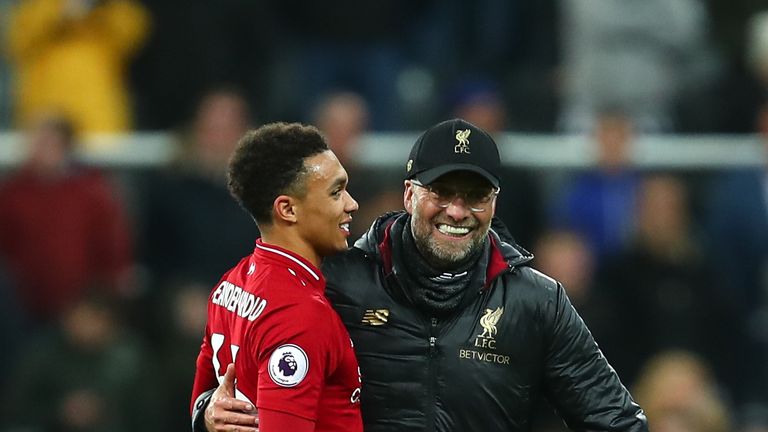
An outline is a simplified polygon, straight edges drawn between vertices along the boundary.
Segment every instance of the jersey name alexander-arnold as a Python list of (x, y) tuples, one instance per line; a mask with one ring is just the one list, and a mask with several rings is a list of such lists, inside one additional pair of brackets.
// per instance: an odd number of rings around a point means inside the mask
[(237, 315), (250, 321), (254, 321), (263, 312), (267, 305), (267, 301), (244, 290), (240, 287), (224, 280), (217, 288), (212, 295), (211, 302), (222, 307), (231, 312), (235, 312)]

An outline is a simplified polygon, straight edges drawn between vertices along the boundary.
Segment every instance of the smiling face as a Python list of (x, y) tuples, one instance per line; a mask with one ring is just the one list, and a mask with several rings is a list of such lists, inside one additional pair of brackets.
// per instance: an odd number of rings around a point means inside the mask
[(358, 205), (346, 189), (348, 179), (346, 172), (332, 151), (328, 150), (306, 159), (304, 164), (307, 171), (305, 182), (305, 193), (296, 200), (297, 210), (297, 218), (296, 223), (301, 237), (319, 257), (327, 256), (347, 249), (347, 240), (349, 236), (349, 224), (352, 219), (351, 214), (358, 209)]
[(438, 186), (440, 190), (447, 190), (461, 192), (445, 208), (441, 208), (428, 190), (409, 181), (405, 181), (404, 204), (406, 209), (411, 216), (411, 229), (417, 247), (423, 256), (434, 266), (441, 269), (449, 268), (481, 248), (486, 237), (495, 211), (495, 197), (480, 207), (483, 211), (471, 211), (463, 196), (480, 196), (472, 191), (485, 190), (490, 194), (493, 187), (479, 175), (464, 171), (455, 171), (442, 176), (429, 186)]

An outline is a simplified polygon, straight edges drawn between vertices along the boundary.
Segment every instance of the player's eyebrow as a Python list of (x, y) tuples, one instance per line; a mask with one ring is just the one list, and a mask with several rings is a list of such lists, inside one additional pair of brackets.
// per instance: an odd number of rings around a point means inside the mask
[(346, 175), (339, 175), (333, 182), (329, 188), (329, 191), (332, 191), (341, 186), (342, 187), (346, 186), (348, 179)]

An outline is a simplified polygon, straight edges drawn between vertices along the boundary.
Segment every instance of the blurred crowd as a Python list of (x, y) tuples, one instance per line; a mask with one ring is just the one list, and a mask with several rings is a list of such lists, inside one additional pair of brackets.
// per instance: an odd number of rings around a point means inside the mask
[(768, 83), (768, 4), (755, 0), (650, 0), (638, 2), (591, 0), (431, 0), (378, 2), (374, 5), (348, 0), (319, 3), (307, 0), (254, 1), (228, 0), (222, 2), (155, 0), (0, 0), (0, 26), (3, 49), (0, 61), (0, 128), (25, 126), (41, 108), (65, 111), (79, 131), (96, 132), (169, 129), (183, 125), (204, 93), (224, 85), (238, 89), (262, 122), (278, 119), (311, 120), (315, 108), (330, 91), (353, 91), (368, 101), (371, 130), (418, 130), (446, 117), (455, 105), (492, 93), (505, 107), (505, 126), (517, 131), (587, 132), (599, 113), (608, 109), (625, 111), (642, 132), (750, 132), (754, 110), (763, 103)]
[[(768, 104), (768, 3), (754, 1), (626, 0), (477, 0), (358, 2), (343, 0), (322, 3), (306, 1), (1, 0), (0, 29), (4, 29), (0, 82), (0, 125), (23, 132), (26, 160), (0, 175), (0, 324), (6, 345), (0, 354), (0, 431), (188, 430), (191, 381), (204, 325), (207, 295), (221, 273), (252, 249), (257, 227), (228, 195), (224, 168), (237, 140), (249, 128), (271, 120), (303, 121), (318, 125), (350, 174), (350, 192), (361, 203), (352, 223), (353, 236), (362, 234), (376, 214), (402, 208), (402, 170), (359, 164), (360, 138), (370, 131), (418, 130), (442, 118), (461, 117), (493, 133), (520, 131), (583, 133), (590, 138), (596, 162), (585, 169), (506, 167), (496, 212), (520, 244), (535, 254), (533, 266), (560, 280), (608, 359), (647, 412), (652, 430), (664, 432), (768, 432)], [(757, 133), (765, 144), (765, 163), (750, 169), (639, 170), (629, 162), (634, 141), (645, 133)], [(163, 168), (105, 169), (87, 165), (77, 158), (82, 134), (131, 132), (137, 130), (173, 130), (177, 156)], [(535, 431), (562, 431), (543, 402)]]

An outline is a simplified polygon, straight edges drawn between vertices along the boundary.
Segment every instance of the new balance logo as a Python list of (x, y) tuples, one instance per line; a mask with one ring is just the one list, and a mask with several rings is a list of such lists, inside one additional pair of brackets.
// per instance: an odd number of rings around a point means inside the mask
[(374, 326), (378, 326), (386, 324), (388, 320), (389, 313), (389, 309), (367, 309), (365, 312), (361, 322), (363, 324)]

